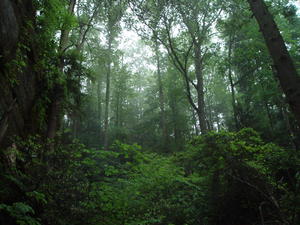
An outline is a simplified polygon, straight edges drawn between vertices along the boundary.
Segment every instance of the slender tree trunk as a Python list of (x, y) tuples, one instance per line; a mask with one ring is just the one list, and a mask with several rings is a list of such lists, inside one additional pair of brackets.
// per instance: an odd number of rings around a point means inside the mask
[(202, 58), (201, 55), (201, 48), (199, 44), (195, 42), (194, 47), (195, 58), (194, 60), (196, 77), (197, 81), (197, 104), (198, 102), (197, 110), (197, 114), (199, 119), (200, 125), (200, 129), (202, 134), (205, 134), (208, 130), (208, 129), (205, 116), (205, 110), (204, 97), (203, 78)]
[[(208, 105), (207, 104), (207, 109), (205, 113), (207, 115), (208, 119), (206, 119), (207, 127), (208, 130), (212, 130), (214, 129), (213, 124), (214, 126), (213, 115), (212, 104), (210, 101)], [(217, 114), (216, 116), (218, 116)]]
[(110, 96), (110, 88), (111, 70), (111, 61), (112, 43), (112, 36), (110, 33), (108, 36), (108, 53), (109, 53), (107, 66), (106, 81), (106, 89), (105, 102), (105, 106), (104, 131), (104, 149), (108, 149), (108, 129), (109, 117), (108, 119), (109, 114)]
[(177, 107), (177, 102), (174, 96), (169, 96), (171, 97), (170, 102), (170, 106), (172, 114), (173, 129), (175, 142), (176, 146), (178, 146), (181, 144), (179, 143), (180, 137), (180, 133), (178, 127), (177, 119), (178, 117), (177, 109), (178, 105)]
[(228, 76), (230, 84), (231, 93), (232, 103), (233, 113), (235, 125), (236, 130), (239, 130), (239, 125), (237, 115), (236, 103), (235, 90), (232, 75), (231, 59), (232, 55), (232, 49), (233, 39), (231, 34), (230, 34), (228, 46)]
[(164, 96), (162, 80), (161, 68), (161, 64), (159, 50), (159, 43), (157, 38), (155, 34), (154, 36), (155, 48), (155, 52), (157, 71), (157, 78), (159, 93), (159, 98), (160, 116), (160, 127), (162, 131), (163, 141), (163, 145), (164, 147), (167, 145), (168, 141), (168, 135), (166, 123), (165, 112), (165, 107)]
[(116, 120), (115, 125), (118, 129), (119, 127), (119, 123), (120, 121), (119, 122), (120, 117), (119, 119), (120, 111), (120, 92), (118, 89), (116, 99)]
[(101, 82), (100, 78), (98, 78), (97, 83), (97, 118), (100, 123), (101, 123), (102, 113), (102, 107), (101, 102), (102, 104), (101, 91)]
[(194, 125), (195, 130), (195, 134), (198, 136), (199, 135), (199, 131), (197, 123), (197, 119), (195, 113), (194, 108), (190, 109), (192, 110), (192, 114)]
[(97, 119), (99, 123), (99, 135), (100, 141), (102, 144), (102, 103), (101, 86), (101, 81), (100, 76), (97, 81)]
[(288, 102), (291, 110), (297, 119), (299, 126), (300, 124), (300, 79), (297, 73), (296, 69), (285, 44), (281, 34), (275, 22), (266, 5), (263, 0), (247, 0), (256, 19), (259, 25), (264, 38), (271, 57), (273, 61), (275, 69), (277, 70), (277, 76), (279, 80), (280, 84)]

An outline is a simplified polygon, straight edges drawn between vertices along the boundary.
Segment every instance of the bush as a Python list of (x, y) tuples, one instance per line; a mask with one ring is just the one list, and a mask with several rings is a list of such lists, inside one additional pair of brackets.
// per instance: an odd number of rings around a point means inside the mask
[[(211, 132), (205, 135), (197, 137), (190, 141), (187, 147), (187, 151), (179, 153), (174, 159), (176, 163), (184, 168), (187, 176), (192, 177), (198, 177), (199, 180), (205, 181), (201, 185), (207, 185), (205, 194), (207, 199), (206, 206), (208, 213), (203, 215), (205, 221), (209, 224), (255, 224), (263, 221), (271, 223), (278, 221), (283, 224), (288, 222), (294, 224), (296, 205), (299, 207), (299, 200), (296, 204), (295, 196), (291, 199), (287, 200), (287, 196), (295, 195), (294, 190), (282, 188), (290, 185), (295, 182), (295, 174), (292, 174), (293, 180), (288, 180), (286, 176), (278, 177), (279, 172), (284, 173), (299, 167), (298, 161), (296, 154), (285, 150), (271, 143), (265, 144), (254, 130), (250, 129), (243, 129), (236, 133), (221, 131), (223, 132)], [(286, 206), (286, 202), (293, 203), (294, 207)]]
[(197, 224), (206, 225), (267, 224), (299, 224), (299, 210), (300, 162), (298, 153), (285, 150), (271, 143), (265, 144), (253, 129), (244, 129), (236, 133), (228, 132), (212, 132), (192, 139), (183, 151), (171, 156), (163, 156), (156, 153), (144, 152), (140, 146), (115, 142), (109, 150), (88, 149), (77, 141), (70, 144), (56, 144), (53, 151), (49, 151), (49, 144), (44, 142), (37, 136), (23, 142), (18, 142), (15, 149), (17, 161), (13, 169), (8, 169), (3, 165), (1, 166), (0, 199), (0, 222), (9, 225), (21, 224), (28, 225), (51, 224), (62, 225), (66, 224), (105, 225), (192, 225)]

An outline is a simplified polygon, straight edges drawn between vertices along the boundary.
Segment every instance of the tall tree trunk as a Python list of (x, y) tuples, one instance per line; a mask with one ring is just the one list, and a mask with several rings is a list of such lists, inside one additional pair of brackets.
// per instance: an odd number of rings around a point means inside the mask
[(100, 76), (97, 81), (97, 119), (99, 123), (99, 135), (100, 141), (102, 144), (102, 103), (101, 86), (101, 81)]
[[(59, 128), (60, 123), (62, 107), (61, 105), (64, 97), (63, 90), (63, 86), (62, 88), (60, 84), (56, 83), (53, 88), (52, 93), (51, 102), (49, 108), (48, 120), (47, 133), (47, 138), (52, 139), (55, 137), (56, 132)], [(63, 70), (64, 64), (63, 59), (64, 51), (66, 50), (68, 42), (69, 42), (69, 35), (71, 30), (68, 28), (61, 30), (60, 42), (59, 46), (60, 60), (58, 67), (63, 74)], [(76, 0), (70, 0), (68, 8), (68, 13), (73, 16), (76, 2)]]
[(162, 131), (163, 142), (163, 146), (166, 147), (168, 142), (168, 133), (166, 124), (165, 107), (164, 96), (162, 80), (161, 67), (160, 55), (159, 48), (159, 43), (157, 38), (155, 34), (154, 35), (155, 49), (155, 53), (157, 72), (157, 78), (159, 94), (159, 99), (160, 117), (160, 127)]
[(231, 92), (233, 114), (234, 118), (235, 128), (237, 130), (239, 130), (239, 124), (237, 116), (236, 102), (235, 91), (232, 75), (232, 69), (231, 62), (232, 52), (233, 38), (231, 33), (229, 37), (228, 50), (228, 76), (230, 84), (230, 88)]
[(275, 68), (277, 72), (277, 76), (279, 80), (280, 84), (288, 102), (291, 110), (295, 116), (299, 125), (300, 125), (300, 79), (298, 75), (295, 67), (291, 57), (287, 49), (281, 34), (275, 22), (266, 5), (263, 0), (247, 0), (256, 19), (259, 25), (264, 38)]
[(112, 34), (109, 33), (108, 36), (108, 55), (109, 53), (107, 65), (106, 82), (106, 89), (105, 102), (105, 106), (104, 131), (104, 149), (108, 149), (108, 129), (109, 117), (108, 119), (109, 113), (110, 95), (110, 88), (111, 70), (111, 61), (112, 43)]
[(196, 77), (197, 81), (197, 104), (198, 102), (197, 110), (197, 114), (199, 119), (200, 125), (200, 129), (202, 134), (205, 134), (208, 130), (208, 129), (205, 116), (205, 110), (204, 97), (203, 78), (203, 71), (202, 64), (201, 49), (200, 44), (196, 43), (194, 45), (194, 50), (195, 56), (194, 60)]

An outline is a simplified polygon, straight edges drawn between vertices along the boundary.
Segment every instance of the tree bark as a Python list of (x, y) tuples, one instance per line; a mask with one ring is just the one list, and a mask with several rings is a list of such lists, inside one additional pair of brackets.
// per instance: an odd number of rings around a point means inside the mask
[(116, 114), (115, 112), (116, 116), (115, 114), (116, 118), (115, 123), (116, 128), (119, 128), (120, 122), (120, 107), (121, 109), (120, 102), (120, 90), (118, 90), (116, 94)]
[(108, 129), (109, 117), (108, 119), (109, 113), (110, 95), (110, 90), (111, 64), (111, 60), (112, 42), (112, 35), (109, 31), (108, 38), (108, 52), (109, 56), (108, 57), (107, 67), (106, 80), (106, 88), (105, 103), (104, 128), (104, 149), (108, 149)]
[[(63, 53), (63, 50), (64, 52), (66, 48), (69, 40), (69, 34), (71, 30), (69, 29), (71, 28), (66, 28), (61, 30), (60, 43), (59, 48), (61, 53)], [(68, 12), (71, 16), (72, 15), (74, 14), (74, 10), (76, 2), (76, 0), (70, 0), (68, 8)]]
[(172, 96), (171, 94), (170, 99), (170, 106), (172, 114), (172, 118), (173, 128), (175, 142), (176, 146), (180, 146), (180, 139), (181, 137), (178, 122), (178, 106), (176, 96)]
[(239, 124), (237, 114), (236, 103), (235, 90), (232, 75), (231, 60), (232, 54), (232, 50), (233, 40), (232, 35), (231, 33), (229, 37), (228, 50), (228, 76), (230, 84), (232, 103), (233, 114), (234, 118), (235, 126), (236, 130), (239, 130)]
[(192, 113), (193, 124), (195, 129), (195, 135), (198, 136), (199, 135), (199, 131), (197, 123), (197, 120), (193, 106), (191, 109)]
[(165, 111), (165, 107), (164, 96), (162, 80), (161, 67), (160, 55), (159, 50), (159, 43), (156, 35), (154, 34), (155, 49), (155, 53), (157, 72), (157, 78), (159, 94), (159, 99), (160, 117), (160, 127), (162, 131), (163, 145), (165, 147), (167, 146), (168, 140), (168, 133), (166, 124)]
[(194, 50), (195, 56), (194, 60), (196, 77), (197, 81), (197, 104), (198, 102), (197, 110), (197, 114), (199, 118), (200, 126), (201, 133), (204, 134), (208, 131), (208, 129), (205, 116), (205, 110), (204, 97), (203, 78), (202, 58), (201, 55), (201, 48), (199, 44), (195, 42), (194, 46)]
[(102, 82), (100, 77), (98, 77), (97, 82), (97, 118), (99, 122), (99, 134), (100, 142), (101, 144), (103, 140), (102, 137), (102, 103), (101, 84)]
[[(52, 95), (51, 102), (49, 108), (48, 124), (47, 129), (47, 135), (46, 133), (47, 138), (52, 139), (54, 138), (56, 133), (59, 128), (60, 124), (60, 118), (62, 117), (61, 113), (62, 109), (61, 105), (64, 97), (63, 94), (63, 87), (61, 87), (61, 85), (56, 83), (52, 91)], [(60, 42), (59, 46), (60, 60), (58, 67), (62, 74), (63, 72), (64, 64), (63, 60), (63, 56), (68, 44), (69, 40), (69, 35), (71, 30), (68, 28), (61, 30)], [(74, 14), (74, 9), (76, 2), (76, 0), (70, 0), (68, 8), (68, 12), (72, 15)]]
[(273, 61), (275, 69), (277, 70), (277, 77), (279, 80), (282, 89), (286, 97), (286, 99), (299, 125), (300, 125), (300, 79), (291, 57), (288, 51), (282, 36), (272, 16), (263, 0), (247, 0), (256, 19), (259, 25), (264, 38), (271, 57)]

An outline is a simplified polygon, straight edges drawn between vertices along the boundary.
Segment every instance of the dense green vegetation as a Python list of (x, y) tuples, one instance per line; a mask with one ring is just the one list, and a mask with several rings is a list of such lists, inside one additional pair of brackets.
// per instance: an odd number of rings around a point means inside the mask
[(285, 0), (270, 1), (256, 0), (101, 0), (0, 0), (0, 225), (246, 225), (300, 225), (300, 218), (300, 30), (299, 3)]
[[(11, 168), (11, 174), (1, 174), (1, 195), (4, 202), (14, 202), (10, 204), (1, 204), (2, 214), (2, 220), (9, 224), (14, 220), (19, 224), (101, 224), (105, 225), (142, 224), (259, 224), (263, 223), (284, 224), (297, 224), (299, 220), (298, 216), (300, 199), (299, 194), (300, 176), (299, 178), (300, 159), (294, 152), (285, 150), (273, 144), (267, 144), (263, 142), (255, 131), (251, 129), (243, 129), (236, 133), (224, 132), (213, 132), (193, 138), (185, 147), (185, 151), (166, 156), (142, 150), (139, 145), (129, 145), (116, 141), (109, 150), (91, 150), (78, 143), (57, 146), (55, 152), (46, 155), (48, 163), (44, 163), (36, 156), (46, 147), (38, 137), (32, 138), (28, 141), (19, 143), (17, 148), (29, 150), (18, 157), (23, 162), (24, 168)], [(13, 190), (18, 189), (18, 196)]]

